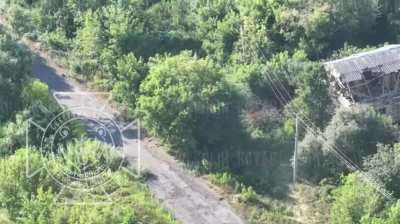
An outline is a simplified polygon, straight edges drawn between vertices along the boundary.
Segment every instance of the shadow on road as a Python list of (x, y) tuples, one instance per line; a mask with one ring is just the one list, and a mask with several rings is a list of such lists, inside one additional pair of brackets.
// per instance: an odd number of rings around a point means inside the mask
[(96, 120), (83, 117), (81, 117), (81, 120), (85, 127), (87, 131), (89, 137), (110, 145), (115, 147), (119, 147), (123, 146), (123, 139), (119, 130), (115, 123), (107, 119), (96, 119)]
[(51, 90), (55, 91), (66, 92), (73, 91), (73, 86), (69, 84), (66, 80), (62, 78), (61, 74), (58, 74), (57, 71), (48, 65), (46, 60), (42, 57), (36, 54), (34, 58), (33, 65), (33, 72), (38, 79), (48, 85)]

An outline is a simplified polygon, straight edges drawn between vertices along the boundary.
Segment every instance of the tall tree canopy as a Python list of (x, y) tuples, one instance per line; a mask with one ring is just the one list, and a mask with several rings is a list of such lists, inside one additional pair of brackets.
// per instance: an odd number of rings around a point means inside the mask
[(27, 83), (31, 76), (31, 71), (32, 61), (29, 53), (20, 46), (13, 41), (9, 36), (0, 34), (0, 122), (10, 117), (12, 113), (21, 108), (22, 104), (20, 96), (24, 87)]
[(209, 60), (201, 59), (191, 56), (189, 52), (185, 52), (180, 55), (168, 58), (157, 58), (152, 61), (148, 76), (141, 86), (141, 95), (138, 103), (140, 112), (146, 127), (154, 134), (160, 137), (168, 143), (179, 148), (192, 150), (197, 148), (204, 149), (211, 146), (218, 146), (221, 142), (225, 141), (226, 130), (230, 129), (229, 123), (235, 123), (229, 120), (238, 108), (237, 107), (238, 97), (233, 88), (224, 79), (219, 69)]

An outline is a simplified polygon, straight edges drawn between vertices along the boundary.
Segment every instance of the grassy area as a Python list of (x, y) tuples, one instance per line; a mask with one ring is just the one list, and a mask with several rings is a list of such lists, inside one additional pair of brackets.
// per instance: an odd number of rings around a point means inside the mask
[(221, 187), (227, 195), (230, 200), (230, 203), (234, 206), (243, 214), (250, 224), (268, 224), (272, 223), (283, 224), (321, 224), (329, 222), (329, 204), (322, 199), (323, 189), (318, 186), (315, 186), (303, 184), (298, 184), (294, 187), (292, 186), (288, 186), (290, 189), (286, 198), (280, 198), (278, 199), (273, 196), (266, 194), (260, 194), (254, 191), (252, 187), (249, 187), (240, 182), (239, 178), (229, 173), (217, 173), (208, 175), (210, 181), (214, 184)]

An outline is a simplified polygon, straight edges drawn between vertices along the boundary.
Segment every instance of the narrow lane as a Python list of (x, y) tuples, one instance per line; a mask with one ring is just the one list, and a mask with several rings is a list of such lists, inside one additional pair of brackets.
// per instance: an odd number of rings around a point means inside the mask
[[(155, 177), (148, 182), (150, 189), (161, 202), (164, 207), (174, 215), (175, 218), (185, 224), (240, 224), (244, 223), (239, 216), (234, 213), (232, 209), (226, 201), (219, 199), (221, 198), (209, 185), (205, 180), (192, 175), (180, 165), (172, 158), (159, 150), (148, 150), (144, 145), (141, 155), (141, 159), (143, 167), (149, 170)], [(58, 91), (63, 92), (76, 93), (81, 92), (83, 88), (73, 81), (66, 79), (63, 74), (67, 74), (68, 71), (53, 63), (50, 57), (30, 47), (32, 51), (36, 52), (38, 56), (35, 58), (33, 70), (37, 78), (48, 84), (50, 89), (54, 92)], [(137, 157), (137, 139), (133, 139), (123, 142), (128, 149), (126, 157), (135, 160)], [(59, 102), (67, 107), (71, 107), (82, 104), (82, 97), (77, 96), (75, 97), (58, 97)], [(102, 108), (105, 103), (94, 97), (90, 97), (85, 100), (90, 102), (91, 107), (96, 108)], [(106, 104), (106, 111), (113, 111), (110, 106)], [(86, 116), (78, 111), (77, 116)], [(101, 116), (96, 119), (103, 119)]]

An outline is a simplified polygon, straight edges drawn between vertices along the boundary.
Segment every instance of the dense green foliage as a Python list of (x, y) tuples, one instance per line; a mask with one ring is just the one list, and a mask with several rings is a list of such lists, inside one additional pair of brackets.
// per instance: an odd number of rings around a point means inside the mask
[[(299, 167), (304, 173), (307, 179), (318, 182), (325, 177), (340, 176), (347, 168), (339, 156), (337, 152), (344, 156), (347, 160), (352, 162), (357, 166), (362, 167), (363, 160), (368, 156), (377, 153), (377, 143), (388, 144), (394, 144), (398, 139), (399, 130), (397, 126), (393, 124), (392, 120), (387, 116), (377, 113), (370, 108), (355, 108), (352, 110), (342, 108), (338, 110), (325, 130), (323, 136), (317, 136), (313, 133), (309, 133), (300, 144), (299, 149)], [(320, 172), (313, 172), (317, 169)]]
[[(141, 223), (174, 223), (173, 219), (159, 207), (157, 203), (148, 199), (152, 196), (134, 177), (127, 173), (110, 166), (112, 170), (108, 174), (112, 181), (104, 186), (104, 190), (113, 195), (120, 195), (118, 200), (109, 201), (106, 195), (101, 190), (89, 193), (74, 191), (64, 188), (61, 193), (61, 187), (55, 179), (61, 178), (65, 172), (77, 172), (77, 168), (70, 165), (78, 156), (82, 164), (91, 164), (85, 167), (86, 172), (94, 171), (98, 168), (94, 165), (101, 160), (95, 156), (99, 149), (108, 152), (103, 154), (107, 160), (113, 157), (105, 156), (111, 152), (106, 146), (98, 146), (101, 143), (80, 141), (67, 148), (68, 153), (58, 160), (51, 160), (41, 155), (36, 151), (31, 149), (21, 149), (11, 156), (0, 160), (1, 173), (0, 190), (1, 207), (7, 209), (10, 217), (18, 223), (46, 223), (50, 224), (57, 223)], [(29, 178), (26, 174), (26, 162), (28, 158), (31, 170), (40, 170), (45, 163), (47, 168)], [(85, 146), (85, 154), (76, 154), (75, 149), (81, 149)], [(75, 183), (75, 186), (83, 183)]]
[(21, 108), (21, 97), (19, 97), (30, 76), (29, 72), (31, 68), (31, 59), (28, 53), (19, 46), (14, 43), (9, 36), (5, 35), (0, 35), (0, 103), (0, 122), (5, 121), (10, 115), (16, 111)]
[[(294, 112), (301, 118), (299, 158), (299, 168), (302, 181), (316, 184), (323, 180), (321, 189), (325, 189), (324, 183), (333, 182), (335, 190), (328, 192), (332, 223), (398, 223), (399, 203), (385, 204), (380, 196), (371, 188), (363, 189), (358, 174), (353, 174), (338, 159), (335, 150), (374, 177), (397, 196), (398, 179), (397, 154), (398, 128), (390, 118), (364, 108), (348, 111), (336, 108), (328, 92), (330, 81), (322, 65), (322, 61), (344, 57), (388, 43), (398, 43), (400, 35), (400, 6), (397, 0), (197, 0), (117, 0), (6, 0), (4, 10), (8, 27), (17, 35), (39, 40), (48, 48), (67, 57), (67, 64), (73, 72), (71, 76), (84, 81), (92, 87), (111, 92), (125, 119), (141, 118), (151, 135), (156, 136), (169, 146), (178, 158), (196, 162), (199, 172), (224, 172), (214, 175), (214, 182), (223, 186), (241, 186), (232, 190), (254, 198), (255, 193), (238, 182), (242, 181), (258, 190), (274, 196), (287, 195), (294, 136)], [(6, 157), (22, 146), (26, 117), (33, 116), (44, 123), (49, 115), (57, 111), (57, 106), (45, 112), (38, 104), (30, 105), (29, 95), (39, 99), (47, 106), (54, 104), (46, 94), (46, 88), (37, 83), (29, 84), (30, 57), (5, 36), (0, 40), (0, 154)], [(292, 215), (281, 208), (274, 212), (254, 212), (251, 223), (283, 223), (294, 222)], [(46, 201), (48, 189), (37, 188), (38, 201)], [(15, 213), (0, 210), (0, 220), (14, 219)], [(96, 217), (83, 216), (82, 220), (95, 220)], [(255, 207), (264, 209), (268, 205), (262, 204)], [(37, 201), (24, 209), (32, 209)], [(252, 161), (261, 158), (262, 164)], [(68, 211), (71, 215), (80, 208)]]
[(141, 95), (139, 99), (139, 109), (145, 125), (154, 134), (160, 137), (175, 148), (188, 150), (215, 149), (225, 142), (233, 142), (234, 138), (227, 139), (232, 131), (227, 132), (226, 129), (234, 130), (240, 127), (235, 127), (235, 116), (240, 100), (232, 87), (223, 78), (223, 76), (217, 67), (210, 60), (192, 58), (188, 52), (171, 58), (161, 58), (152, 62), (148, 76), (141, 86)]
[[(0, 81), (1, 89), (0, 152), (0, 223), (43, 224), (63, 224), (67, 223), (104, 224), (115, 223), (134, 224), (139, 223), (160, 224), (175, 223), (174, 219), (153, 200), (151, 195), (138, 177), (131, 175), (134, 171), (111, 147), (95, 141), (87, 140), (82, 124), (71, 122), (69, 137), (62, 140), (53, 139), (54, 133), (48, 133), (48, 139), (42, 139), (43, 132), (29, 123), (30, 119), (38, 125), (46, 127), (50, 120), (62, 111), (50, 93), (47, 85), (33, 79), (31, 72), (32, 65), (28, 51), (23, 50), (12, 38), (3, 34), (0, 38)], [(95, 180), (83, 181), (77, 176), (68, 182), (62, 182), (67, 174), (78, 174), (96, 173), (102, 166), (108, 169), (96, 176), (105, 180), (101, 187), (87, 193), (84, 190), (96, 187)], [(56, 154), (41, 145), (42, 141), (46, 142), (52, 138), (55, 147), (62, 147), (62, 154)], [(29, 131), (29, 148), (25, 148), (28, 129)], [(104, 192), (114, 196), (112, 202)], [(124, 172), (120, 166), (124, 167), (131, 172)], [(68, 114), (62, 119), (69, 119), (72, 115)], [(120, 69), (124, 69), (122, 61)], [(72, 185), (66, 187), (62, 183)], [(72, 142), (71, 139), (80, 139)], [(72, 189), (82, 189), (81, 191)]]
[(343, 185), (337, 189), (334, 190), (333, 195), (335, 199), (332, 206), (332, 223), (338, 224), (341, 223), (364, 223), (366, 219), (368, 219), (378, 213), (383, 208), (385, 201), (383, 197), (370, 186), (364, 184), (360, 178), (356, 174), (352, 174), (345, 178)]
[(386, 145), (387, 146), (381, 145), (378, 146), (378, 152), (370, 157), (365, 159), (364, 165), (368, 171), (368, 174), (372, 176), (390, 192), (397, 198), (400, 194), (399, 186), (400, 182), (398, 173), (400, 169), (399, 158), (399, 149), (400, 145), (396, 143), (393, 147)]

